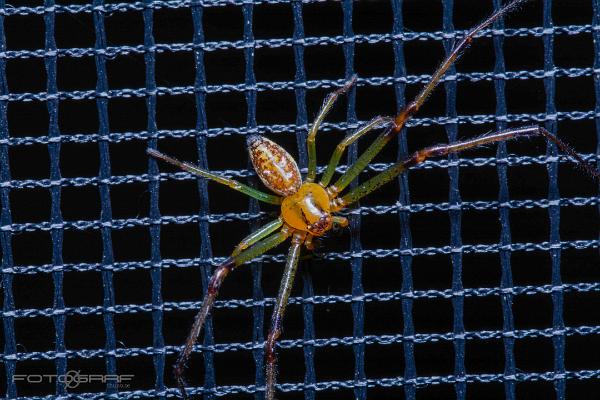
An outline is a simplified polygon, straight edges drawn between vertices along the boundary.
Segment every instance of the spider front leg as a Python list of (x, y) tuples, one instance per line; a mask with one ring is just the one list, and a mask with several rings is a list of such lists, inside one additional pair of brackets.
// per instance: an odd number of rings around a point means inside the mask
[[(244, 239), (235, 249), (231, 256), (223, 263), (217, 267), (210, 279), (207, 290), (200, 309), (196, 316), (193, 324), (185, 344), (179, 355), (173, 370), (176, 381), (179, 388), (184, 399), (187, 399), (186, 384), (184, 377), (185, 369), (185, 365), (189, 359), (194, 346), (205, 321), (213, 306), (215, 299), (224, 280), (231, 271), (238, 266), (251, 260), (266, 252), (286, 240), (290, 234), (289, 230), (285, 228), (274, 234), (267, 236), (283, 225), (281, 219), (277, 219), (254, 232)], [(252, 246), (245, 250), (247, 246)]]
[(328, 113), (339, 96), (345, 93), (356, 83), (357, 77), (353, 76), (346, 84), (337, 90), (329, 94), (325, 100), (307, 136), (308, 162), (308, 171), (306, 179), (307, 182), (314, 182), (316, 175), (316, 166), (317, 162), (316, 157), (316, 148), (315, 139), (320, 125)]
[(451, 144), (447, 144), (434, 146), (415, 152), (411, 157), (395, 164), (386, 170), (360, 185), (343, 196), (333, 200), (332, 211), (337, 211), (359, 200), (395, 178), (408, 169), (425, 161), (430, 158), (438, 157), (459, 152), (484, 145), (517, 138), (531, 136), (542, 136), (554, 143), (565, 153), (574, 159), (581, 168), (593, 178), (600, 180), (600, 173), (588, 163), (568, 145), (542, 127), (536, 126), (530, 126), (511, 129), (489, 134), (476, 138)]
[(431, 80), (425, 85), (414, 99), (403, 109), (398, 114), (395, 118), (395, 126), (387, 130), (376, 138), (373, 142), (367, 149), (356, 161), (334, 184), (329, 187), (328, 192), (334, 196), (346, 188), (396, 134), (404, 127), (406, 123), (422, 106), (448, 70), (458, 59), (479, 33), (490, 26), (497, 20), (528, 0), (513, 0), (475, 27), (470, 30), (454, 47), (448, 56), (439, 66), (432, 76)]
[(275, 352), (275, 344), (281, 333), (281, 326), (285, 311), (293, 285), (298, 263), (301, 247), (304, 241), (305, 233), (298, 232), (293, 235), (292, 241), (292, 245), (289, 250), (285, 268), (271, 321), (271, 327), (267, 339), (265, 347), (266, 369), (266, 387), (265, 400), (274, 400), (276, 377), (276, 364), (277, 360)]
[(490, 26), (497, 20), (501, 18), (529, 0), (512, 0), (500, 9), (492, 14), (478, 25), (471, 29), (453, 48), (448, 56), (440, 65), (434, 73), (431, 79), (408, 106), (396, 116), (396, 131), (400, 130), (408, 119), (417, 112), (435, 88), (439, 83), (441, 79), (452, 65), (457, 61), (467, 48), (473, 41), (478, 33)]

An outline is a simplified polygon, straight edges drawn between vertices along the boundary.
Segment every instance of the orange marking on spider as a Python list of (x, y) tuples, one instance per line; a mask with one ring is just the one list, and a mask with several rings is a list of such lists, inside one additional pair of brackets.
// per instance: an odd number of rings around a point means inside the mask
[[(513, 128), (450, 144), (437, 145), (415, 152), (412, 156), (400, 161), (344, 194), (339, 196), (346, 188), (419, 109), (431, 93), (447, 70), (461, 55), (479, 32), (527, 0), (513, 0), (468, 32), (464, 39), (458, 42), (421, 91), (395, 118), (377, 117), (355, 131), (348, 134), (337, 147), (319, 183), (313, 183), (316, 178), (316, 134), (321, 123), (339, 96), (347, 92), (356, 82), (356, 77), (352, 77), (345, 85), (327, 96), (307, 136), (308, 158), (308, 172), (303, 183), (296, 161), (283, 148), (270, 140), (256, 135), (249, 136), (247, 141), (251, 161), (258, 175), (267, 188), (278, 195), (273, 195), (169, 157), (153, 149), (148, 149), (148, 154), (197, 175), (226, 185), (251, 197), (270, 204), (280, 205), (281, 212), (279, 217), (250, 234), (240, 242), (227, 260), (217, 267), (210, 280), (202, 305), (174, 368), (174, 375), (183, 397), (187, 398), (186, 383), (184, 379), (185, 365), (191, 355), (193, 347), (216, 298), (220, 286), (231, 271), (291, 238), (291, 243), (271, 323), (271, 328), (265, 343), (266, 375), (265, 399), (274, 400), (276, 377), (276, 361), (275, 344), (281, 333), (281, 325), (297, 268), (301, 247), (313, 249), (313, 238), (323, 236), (335, 226), (348, 227), (347, 219), (333, 214), (354, 203), (389, 182), (408, 169), (429, 159), (463, 151), (487, 144), (530, 136), (541, 136), (554, 143), (572, 158), (587, 174), (600, 181), (600, 173), (585, 161), (566, 144), (542, 127), (532, 126)], [(333, 184), (329, 184), (345, 148), (365, 134), (383, 125), (384, 130), (361, 156)]]

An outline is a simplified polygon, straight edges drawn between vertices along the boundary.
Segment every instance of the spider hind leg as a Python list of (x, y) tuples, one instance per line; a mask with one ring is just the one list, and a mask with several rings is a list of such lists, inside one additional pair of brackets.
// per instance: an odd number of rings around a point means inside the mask
[[(288, 229), (283, 229), (269, 236), (273, 229), (277, 229), (275, 222), (267, 225), (245, 238), (236, 248), (233, 254), (220, 265), (216, 269), (210, 279), (207, 290), (200, 309), (196, 316), (187, 338), (186, 342), (177, 359), (177, 361), (173, 368), (173, 372), (179, 389), (184, 399), (188, 398), (186, 389), (185, 372), (186, 364), (190, 357), (194, 346), (201, 331), (206, 319), (212, 308), (219, 290), (223, 282), (229, 273), (238, 266), (247, 262), (257, 257), (283, 242), (289, 237), (290, 233)], [(238, 251), (242, 245), (248, 245), (254, 243), (251, 247), (241, 251)]]
[(276, 377), (276, 367), (277, 359), (275, 351), (275, 345), (281, 333), (282, 322), (288, 301), (291, 293), (300, 255), (301, 247), (306, 237), (304, 232), (295, 232), (292, 239), (292, 244), (288, 252), (285, 268), (271, 321), (271, 327), (265, 345), (266, 375), (266, 387), (265, 400), (274, 400)]

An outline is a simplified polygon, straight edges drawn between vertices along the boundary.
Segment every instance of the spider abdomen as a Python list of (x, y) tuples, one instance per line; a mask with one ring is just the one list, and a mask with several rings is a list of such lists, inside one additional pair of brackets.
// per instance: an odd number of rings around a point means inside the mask
[(258, 175), (263, 183), (272, 191), (283, 196), (288, 196), (296, 193), (302, 184), (301, 176), (296, 162), (290, 154), (279, 145), (268, 139), (258, 135), (252, 135), (247, 138), (248, 149), (251, 161)]
[(281, 214), (285, 222), (292, 227), (299, 230), (308, 232), (315, 236), (322, 236), (333, 226), (333, 220), (330, 211), (330, 199), (324, 188), (317, 184), (308, 182), (301, 185), (298, 191), (284, 199), (281, 206)]

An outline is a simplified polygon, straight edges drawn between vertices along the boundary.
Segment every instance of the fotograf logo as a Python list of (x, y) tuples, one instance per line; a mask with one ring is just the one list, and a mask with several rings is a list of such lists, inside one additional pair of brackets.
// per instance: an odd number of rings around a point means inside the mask
[(91, 383), (116, 384), (120, 386), (127, 382), (132, 380), (134, 376), (133, 374), (83, 374), (79, 371), (71, 370), (64, 374), (17, 374), (13, 375), (13, 382), (26, 382), (32, 384), (36, 384), (46, 382), (50, 383), (57, 382), (64, 383), (67, 388), (77, 388), (80, 384)]

